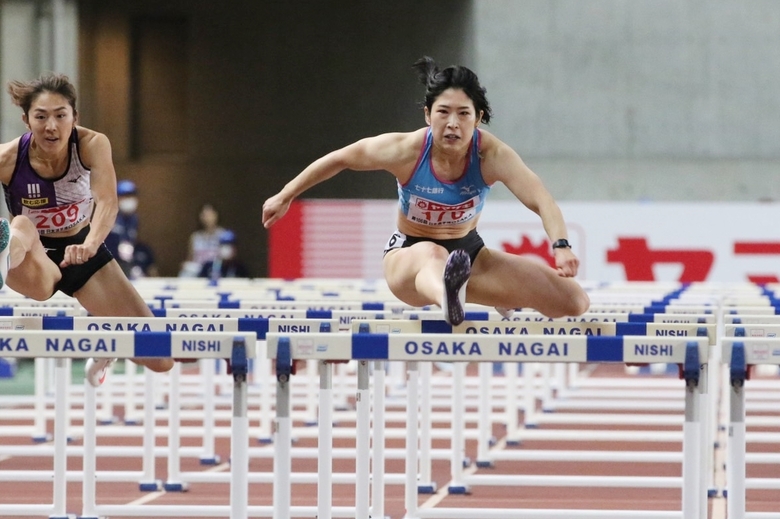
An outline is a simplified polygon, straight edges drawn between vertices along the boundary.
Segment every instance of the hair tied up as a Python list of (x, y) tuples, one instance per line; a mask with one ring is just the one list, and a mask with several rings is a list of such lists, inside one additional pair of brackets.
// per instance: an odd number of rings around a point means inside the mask
[(424, 56), (415, 62), (412, 68), (417, 71), (419, 80), (424, 86), (428, 87), (431, 83), (439, 71), (434, 59), (428, 56)]

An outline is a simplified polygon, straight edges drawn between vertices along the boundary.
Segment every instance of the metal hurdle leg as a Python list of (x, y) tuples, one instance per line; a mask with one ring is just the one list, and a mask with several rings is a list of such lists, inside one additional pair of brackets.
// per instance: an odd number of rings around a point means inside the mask
[(56, 390), (55, 403), (54, 448), (53, 467), (54, 471), (53, 488), (53, 512), (48, 519), (69, 519), (66, 510), (67, 482), (66, 480), (67, 460), (66, 448), (67, 444), (67, 414), (68, 410), (67, 387), (67, 371), (70, 364), (68, 359), (59, 358), (55, 359), (55, 386)]
[(506, 403), (505, 413), (506, 417), (506, 431), (507, 445), (519, 444), (519, 441), (513, 439), (518, 437), (518, 401), (517, 397), (518, 389), (518, 368), (519, 364), (513, 363), (504, 363), (504, 372), (506, 391), (505, 399)]
[(306, 400), (305, 417), (305, 424), (309, 426), (313, 426), (317, 424), (317, 404), (318, 398), (316, 393), (317, 389), (317, 383), (318, 361), (313, 359), (308, 359), (306, 362), (306, 374), (305, 372), (306, 381), (305, 402)]
[(40, 358), (34, 359), (34, 367), (35, 373), (34, 378), (35, 392), (34, 407), (35, 411), (33, 441), (38, 443), (49, 441), (51, 438), (47, 431), (46, 411), (47, 407), (46, 400), (46, 386), (47, 368), (50, 359)]
[(356, 519), (369, 519), (370, 515), (369, 506), (369, 492), (370, 456), (369, 440), (370, 432), (369, 362), (361, 359), (357, 364), (357, 371), (358, 381), (356, 397), (356, 412), (357, 416), (356, 433)]
[(274, 423), (271, 400), (272, 396), (272, 386), (269, 382), (272, 373), (270, 360), (267, 357), (267, 342), (264, 340), (256, 342), (257, 352), (255, 360), (255, 380), (260, 386), (259, 409), (259, 433), (257, 438), (260, 443), (271, 443), (273, 434), (271, 424)]
[(728, 446), (727, 479), (728, 492), (727, 507), (727, 518), (732, 519), (744, 519), (746, 510), (746, 445), (745, 402), (744, 386), (747, 375), (747, 369), (744, 344), (736, 342), (732, 346), (730, 365), (730, 416)]
[(479, 363), (478, 368), (480, 384), (479, 391), (479, 413), (478, 436), (478, 448), (476, 461), (477, 467), (492, 467), (493, 463), (489, 451), (492, 438), (492, 423), (491, 416), (492, 412), (491, 389), (491, 383), (492, 365), (487, 363)]
[[(418, 366), (419, 382), (418, 387), (419, 409), (419, 467), (418, 493), (427, 494), (432, 494), (436, 492), (437, 485), (432, 479), (432, 461), (431, 457), (432, 439), (431, 435), (432, 421), (431, 387), (432, 383), (432, 363), (426, 362)], [(418, 412), (415, 407), (414, 412)]]
[(333, 364), (318, 360), (318, 366), (320, 377), (320, 386), (318, 420), (318, 476), (317, 515), (318, 519), (332, 519), (332, 473), (333, 419), (332, 381), (333, 371)]
[(243, 340), (235, 340), (231, 356), (234, 383), (233, 388), (233, 402), (231, 432), (231, 448), (230, 519), (246, 519), (248, 510), (248, 476), (249, 466), (248, 441), (247, 382), (248, 365), (245, 346)]
[(136, 364), (129, 359), (125, 359), (124, 364), (125, 372), (124, 376), (125, 388), (124, 396), (125, 400), (124, 424), (128, 425), (134, 425), (137, 423), (136, 396)]
[(214, 432), (215, 422), (215, 371), (216, 367), (214, 359), (201, 359), (199, 363), (199, 368), (203, 378), (203, 426), (204, 428), (202, 442), (203, 451), (200, 457), (200, 463), (204, 465), (216, 465), (220, 462), (220, 458), (215, 454), (215, 436)]
[(418, 483), (417, 479), (418, 467), (418, 407), (419, 377), (418, 362), (410, 360), (407, 364), (407, 421), (406, 436), (405, 499), (406, 517), (416, 517), (418, 506), (417, 500), (418, 492)]
[(699, 513), (700, 519), (707, 519), (707, 514), (708, 502), (710, 495), (709, 488), (713, 479), (714, 433), (710, 429), (710, 418), (709, 420), (711, 394), (709, 390), (709, 367), (707, 363), (703, 363), (701, 369), (701, 375), (697, 393), (699, 401), (700, 417), (698, 426), (700, 437), (706, 440), (699, 442), (700, 450), (700, 468), (698, 472), (699, 478), (698, 490), (700, 502), (699, 505)]
[(155, 479), (155, 433), (154, 429), (155, 425), (155, 420), (156, 398), (155, 391), (151, 389), (157, 387), (156, 379), (157, 375), (151, 370), (145, 368), (145, 386), (147, 390), (144, 397), (143, 452), (142, 468), (143, 474), (142, 480), (138, 483), (141, 491), (159, 491), (162, 487), (162, 481)]
[(169, 423), (168, 452), (168, 478), (164, 485), (165, 491), (187, 491), (188, 485), (181, 481), (180, 470), (180, 407), (179, 390), (181, 375), (181, 364), (175, 363), (169, 373), (170, 379), (169, 404)]
[(83, 503), (82, 508), (82, 513), (79, 519), (98, 519), (99, 517), (95, 510), (96, 504), (96, 433), (95, 429), (96, 423), (96, 389), (86, 382), (84, 385), (84, 402), (83, 469), (82, 499)]
[(384, 500), (385, 442), (385, 363), (377, 360), (374, 364), (373, 377), (373, 432), (372, 477), (372, 488), (371, 517), (384, 518)]
[(291, 512), (291, 425), (290, 378), (292, 366), (292, 362), (289, 339), (279, 342), (276, 363), (276, 415), (273, 440), (275, 444), (274, 456), (273, 513), (273, 519), (289, 519)]
[(455, 362), (453, 373), (452, 404), (452, 432), (451, 447), (452, 451), (451, 464), (451, 482), (448, 487), (449, 494), (465, 494), (470, 491), (463, 481), (463, 469), (465, 461), (465, 443), (464, 430), (466, 426), (465, 415), (465, 398), (464, 391), (466, 362)]
[(683, 372), (686, 383), (685, 394), (685, 420), (683, 426), (683, 456), (682, 477), (683, 481), (682, 496), (682, 507), (683, 517), (697, 519), (702, 518), (702, 512), (706, 515), (706, 509), (702, 510), (702, 494), (706, 503), (706, 495), (701, 485), (702, 481), (701, 473), (702, 457), (701, 439), (706, 436), (702, 430), (701, 394), (706, 383), (706, 373), (702, 376), (698, 347), (695, 343), (686, 348), (686, 357)]
[(536, 428), (538, 425), (536, 417), (536, 375), (538, 367), (538, 363), (523, 363), (524, 397), (524, 428)]

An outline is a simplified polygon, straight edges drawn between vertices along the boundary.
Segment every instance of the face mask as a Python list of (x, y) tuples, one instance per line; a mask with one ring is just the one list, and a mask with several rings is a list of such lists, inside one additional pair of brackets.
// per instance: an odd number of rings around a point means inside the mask
[(234, 249), (232, 245), (224, 245), (220, 246), (219, 251), (220, 258), (225, 259), (229, 259), (233, 257), (234, 253)]
[(119, 210), (124, 213), (132, 213), (136, 211), (138, 204), (138, 200), (132, 197), (130, 198), (124, 198), (118, 201), (118, 206)]

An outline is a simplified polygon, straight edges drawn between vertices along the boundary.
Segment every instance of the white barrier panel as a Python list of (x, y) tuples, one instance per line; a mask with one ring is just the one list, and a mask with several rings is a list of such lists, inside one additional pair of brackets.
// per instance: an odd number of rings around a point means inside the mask
[[(136, 332), (14, 331), (0, 330), (0, 355), (10, 357), (45, 357), (57, 359), (57, 391), (54, 443), (53, 500), (52, 505), (0, 505), (0, 515), (48, 515), (50, 519), (68, 519), (66, 500), (66, 431), (62, 426), (66, 409), (66, 359), (96, 357), (127, 358), (155, 357), (204, 358), (231, 358), (234, 369), (233, 431), (231, 477), (231, 504), (223, 507), (200, 507), (235, 519), (245, 517), (248, 504), (246, 442), (248, 425), (246, 418), (246, 387), (247, 359), (255, 356), (255, 334), (238, 332), (205, 334), (182, 332)], [(95, 436), (88, 433), (93, 427), (86, 427), (85, 440), (82, 519), (95, 519), (107, 515), (176, 515), (182, 513), (184, 507), (102, 506), (95, 504)], [(85, 389), (85, 423), (95, 424), (95, 389), (88, 385)], [(203, 514), (192, 507), (191, 515)]]
[[(281, 375), (277, 393), (277, 429), (281, 445), (289, 445), (289, 402), (284, 395), (288, 390), (286, 385), (293, 359), (316, 359), (320, 361), (358, 360), (363, 369), (362, 377), (367, 377), (367, 360), (398, 360), (407, 362), (410, 370), (409, 388), (410, 408), (416, 409), (417, 361), (453, 362), (462, 367), (466, 361), (599, 362), (660, 362), (673, 362), (683, 364), (686, 381), (686, 413), (683, 442), (683, 480), (672, 478), (608, 478), (604, 480), (564, 477), (566, 484), (574, 485), (637, 486), (683, 486), (682, 517), (699, 518), (706, 498), (702, 485), (700, 437), (702, 433), (699, 378), (708, 359), (708, 341), (706, 337), (693, 339), (642, 337), (524, 336), (482, 336), (462, 334), (302, 334), (294, 335), (269, 333), (267, 337), (268, 357), (276, 359), (276, 371)], [(415, 436), (408, 436), (406, 506), (408, 518), (447, 517), (472, 517), (475, 511), (466, 509), (418, 509), (415, 489), (417, 485), (417, 452)], [(479, 509), (479, 517), (559, 516), (559, 511)], [(289, 503), (290, 481), (280, 475), (275, 492), (275, 503), (282, 506), (277, 517), (287, 517), (296, 510)], [(368, 481), (368, 451), (358, 455), (358, 481)], [(454, 477), (449, 489), (451, 493), (466, 492), (469, 479)], [(357, 517), (369, 517), (368, 501), (357, 497)], [(567, 517), (596, 517), (595, 512), (586, 510), (566, 510)], [(407, 425), (407, 435), (415, 435), (418, 425), (415, 412), (411, 412)], [(458, 407), (461, 396), (460, 385), (454, 384), (453, 407)], [(289, 463), (289, 452), (280, 452), (276, 462), (285, 466)], [(653, 513), (653, 517), (680, 518), (680, 512)], [(620, 517), (649, 517), (642, 512), (622, 511)], [(492, 484), (517, 484), (517, 480), (494, 478)], [(463, 464), (456, 454), (452, 462), (453, 472)], [(360, 392), (366, 383), (361, 384), (361, 370), (358, 374), (358, 401), (362, 400)], [(520, 484), (530, 483), (533, 479), (521, 478)], [(358, 494), (366, 490), (357, 487)]]

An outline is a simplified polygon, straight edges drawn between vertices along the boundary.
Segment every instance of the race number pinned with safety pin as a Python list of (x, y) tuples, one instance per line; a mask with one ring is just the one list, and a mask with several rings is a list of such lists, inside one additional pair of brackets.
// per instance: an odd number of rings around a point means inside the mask
[(44, 234), (63, 231), (72, 228), (87, 219), (91, 213), (91, 205), (92, 199), (88, 197), (77, 202), (56, 207), (39, 209), (26, 207), (23, 207), (23, 214), (29, 217), (34, 223), (39, 233)]
[(407, 218), (414, 222), (432, 226), (443, 225), (453, 225), (462, 223), (471, 220), (477, 213), (477, 208), (479, 205), (479, 196), (476, 196), (462, 203), (451, 205), (435, 202), (413, 195), (410, 198), (409, 210)]

